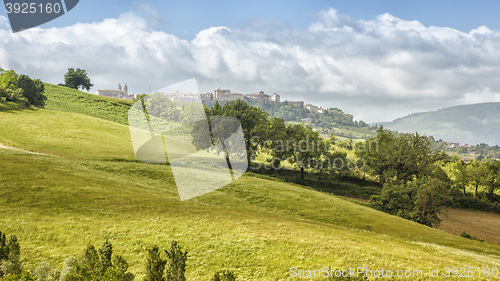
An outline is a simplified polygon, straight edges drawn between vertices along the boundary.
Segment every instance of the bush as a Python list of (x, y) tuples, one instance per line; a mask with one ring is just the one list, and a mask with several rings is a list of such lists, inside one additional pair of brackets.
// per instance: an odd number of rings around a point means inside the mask
[(471, 235), (469, 234), (464, 230), (460, 235), (460, 237), (462, 237), (468, 239), (473, 239)]
[(227, 270), (224, 270), (216, 272), (211, 280), (212, 281), (234, 281), (236, 280), (236, 276), (234, 272)]
[(37, 267), (34, 271), (34, 275), (36, 276), (37, 280), (41, 281), (45, 281), (48, 279), (51, 272), (51, 268), (49, 264), (46, 262), (42, 261)]
[(184, 281), (186, 280), (184, 275), (186, 270), (187, 251), (183, 252), (181, 248), (176, 241), (172, 241), (169, 250), (164, 250), (167, 257), (166, 276), (166, 281)]
[(0, 69), (0, 96), (4, 102), (12, 102), (18, 104), (24, 104), (24, 108), (31, 105), (40, 106), (44, 106), (45, 102), (47, 98), (44, 94), (44, 83), (39, 79), (32, 79), (26, 75), (19, 75), (12, 70), (4, 71)]
[(68, 281), (96, 280), (117, 281), (130, 281), (134, 279), (134, 275), (126, 270), (128, 270), (128, 265), (125, 259), (120, 256), (112, 254), (112, 244), (107, 240), (101, 247), (100, 249), (96, 250), (94, 246), (90, 244), (85, 249), (81, 259), (74, 264), (74, 269), (70, 270), (63, 269), (63, 280)]
[(375, 209), (382, 211), (429, 226), (438, 225), (440, 220), (437, 215), (440, 209), (448, 200), (446, 184), (442, 181), (436, 178), (426, 176), (420, 179), (416, 178), (404, 184), (386, 183), (383, 188), (381, 194), (371, 196), (369, 205)]
[(464, 230), (460, 235), (460, 237), (461, 237), (472, 240), (476, 240), (480, 242), (484, 242), (486, 240), (482, 239), (478, 239), (478, 238), (471, 235)]
[(67, 280), (66, 279), (66, 276), (71, 276), (69, 275), (75, 274), (78, 261), (75, 257), (71, 256), (64, 261), (63, 268), (61, 272), (60, 280), (63, 281)]
[(468, 197), (459, 196), (455, 197), (451, 205), (453, 207), (466, 209), (470, 209), (489, 212), (493, 212), (500, 213), (500, 204), (498, 203), (493, 203), (489, 201), (485, 198), (472, 197), (466, 196)]
[(20, 245), (15, 235), (11, 235), (5, 240), (5, 235), (0, 232), (0, 277), (8, 274), (15, 275), (22, 275), (22, 265), (20, 259)]
[(147, 281), (165, 281), (164, 272), (167, 261), (161, 258), (159, 249), (156, 245), (149, 249), (148, 251), (148, 255), (146, 267), (146, 276), (144, 280)]
[(10, 274), (3, 278), (2, 281), (38, 281), (31, 273), (24, 271), (23, 272), (17, 275), (15, 274)]

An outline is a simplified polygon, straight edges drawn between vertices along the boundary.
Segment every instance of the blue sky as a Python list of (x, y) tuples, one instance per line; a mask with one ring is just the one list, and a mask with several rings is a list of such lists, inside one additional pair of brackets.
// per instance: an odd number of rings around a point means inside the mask
[(131, 93), (142, 93), (195, 77), (202, 92), (209, 92), (220, 87), (243, 93), (259, 92), (278, 93), (286, 100), (305, 100), (324, 107), (337, 107), (367, 122), (388, 121), (416, 112), (427, 111), (455, 105), (483, 102), (500, 102), (500, 38), (499, 1), (295, 1), (82, 1), (75, 8), (65, 15), (41, 26), (14, 34), (10, 31), (5, 9), (0, 9), (0, 66), (54, 83), (60, 83), (67, 68), (78, 67), (86, 69), (95, 85), (90, 92), (127, 83)]
[[(199, 1), (195, 0), (165, 1), (140, 1), (118, 0), (97, 1), (93, 0), (81, 0), (70, 14), (43, 25), (42, 28), (60, 27), (80, 22), (88, 22), (101, 21), (107, 18), (116, 18), (122, 13), (129, 11), (141, 12), (140, 5), (145, 3), (156, 9), (161, 21), (156, 28), (184, 39), (191, 40), (201, 30), (211, 26), (227, 26), (233, 28), (241, 27), (255, 20), (273, 21), (289, 28), (300, 29), (305, 29), (315, 20), (315, 16), (318, 11), (330, 8), (334, 8), (340, 13), (350, 16), (354, 20), (369, 20), (380, 14), (387, 13), (406, 20), (417, 20), (426, 26), (444, 26), (467, 32), (482, 25), (486, 25), (491, 29), (500, 29), (500, 22), (498, 14), (500, 10), (500, 1), (496, 0), (469, 1), (461, 0), (435, 0), (409, 1), (387, 0), (351, 0), (337, 1), (315, 0), (311, 1), (301, 0), (286, 0), (270, 1), (266, 0), (246, 1)], [(1, 14), (6, 16), (6, 9), (1, 9)]]

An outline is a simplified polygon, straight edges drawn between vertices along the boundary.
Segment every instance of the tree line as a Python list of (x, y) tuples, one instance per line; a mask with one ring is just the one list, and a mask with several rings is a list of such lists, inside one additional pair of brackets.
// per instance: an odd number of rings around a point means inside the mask
[(500, 159), (500, 146), (498, 145), (491, 146), (485, 143), (476, 144), (475, 146), (471, 146), (467, 147), (466, 146), (454, 147), (450, 147), (449, 142), (448, 143), (442, 140), (436, 140), (432, 137), (430, 137), (432, 142), (431, 147), (436, 150), (451, 152), (464, 155), (469, 155), (473, 156), (476, 160), (480, 161), (485, 158), (492, 160)]
[[(128, 271), (129, 266), (125, 258), (119, 255), (113, 254), (113, 245), (107, 239), (98, 250), (91, 243), (86, 247), (79, 258), (71, 256), (64, 261), (62, 270), (52, 269), (49, 263), (43, 261), (33, 270), (27, 270), (21, 261), (21, 247), (15, 235), (7, 236), (0, 231), (0, 280), (7, 281), (131, 281), (135, 279), (135, 275)], [(161, 251), (159, 247), (155, 245), (148, 249), (148, 256), (145, 264), (146, 274), (144, 281), (186, 281), (185, 274), (187, 267), (188, 254), (175, 240), (170, 242), (170, 247)], [(210, 281), (235, 281), (237, 278), (235, 272), (228, 270), (216, 271)]]
[[(357, 144), (351, 140), (341, 142), (331, 135), (329, 139), (321, 138), (318, 132), (302, 124), (287, 124), (282, 118), (274, 117), (258, 107), (253, 107), (242, 101), (236, 100), (221, 105), (217, 103), (211, 107), (205, 107), (206, 116), (231, 116), (239, 119), (242, 125), (250, 163), (277, 172), (286, 164), (297, 170), (303, 181), (305, 173), (316, 174), (319, 183), (322, 179), (329, 179), (333, 176), (350, 175), (364, 180), (368, 179), (381, 185), (381, 191), (371, 197), (369, 205), (374, 208), (386, 212), (430, 226), (434, 226), (440, 223), (438, 215), (442, 206), (452, 206), (500, 212), (499, 197), (496, 193), (500, 188), (500, 161), (471, 161), (467, 163), (457, 157), (450, 157), (442, 151), (432, 149), (432, 139), (418, 134), (401, 134), (379, 127), (375, 136)], [(259, 161), (253, 161), (259, 156), (266, 155)]]
[[(301, 122), (301, 119), (310, 118), (310, 124), (319, 129), (323, 132), (328, 134), (333, 132), (335, 128), (339, 128), (357, 132), (364, 135), (371, 135), (376, 126), (371, 126), (363, 121), (358, 121), (354, 120), (352, 115), (345, 114), (339, 108), (330, 108), (322, 113), (315, 113), (311, 112), (307, 109), (294, 106), (288, 101), (278, 102), (262, 101), (256, 102), (248, 100), (249, 104), (264, 110), (269, 113), (270, 117), (278, 117), (288, 122), (292, 121), (297, 122)], [(351, 138), (355, 137), (350, 133), (337, 132), (337, 135), (340, 135)]]
[(44, 91), (44, 83), (39, 79), (33, 79), (28, 76), (23, 74), (19, 75), (13, 70), (8, 70), (6, 71), (0, 68), (0, 101), (11, 102), (22, 105), (23, 107), (27, 107), (31, 105), (36, 106), (43, 107), (47, 98), (43, 93)]
[[(17, 73), (13, 70), (5, 70), (0, 67), (0, 102), (9, 102), (14, 103), (20, 106), (20, 108), (26, 108), (30, 106), (44, 107), (47, 97), (44, 95), (45, 87), (43, 83), (40, 79), (35, 79), (31, 78), (27, 75)], [(65, 82), (60, 85), (75, 89), (80, 89), (78, 88), (89, 90), (93, 85), (84, 69), (77, 68), (76, 70), (73, 68), (69, 68), (64, 77)]]
[[(286, 124), (284, 119), (277, 117), (270, 117), (270, 114), (260, 108), (248, 105), (246, 102), (239, 100), (234, 100), (221, 105), (217, 102), (211, 107), (205, 106), (205, 112), (208, 117), (215, 116), (230, 116), (238, 119), (241, 123), (247, 149), (247, 154), (249, 158), (249, 165), (260, 154), (264, 154), (268, 156), (264, 164), (268, 165), (275, 170), (281, 170), (283, 164), (287, 163), (294, 166), (300, 171), (300, 175), (303, 180), (304, 174), (313, 170), (321, 172), (339, 172), (348, 170), (347, 154), (344, 152), (334, 150), (335, 138), (328, 140), (321, 138), (318, 132), (302, 124)], [(259, 165), (259, 163), (255, 162), (253, 163)]]
[(500, 189), (500, 161), (478, 161), (474, 160), (467, 163), (456, 156), (450, 157), (443, 152), (431, 149), (432, 139), (418, 134), (399, 134), (380, 127), (375, 136), (364, 143), (376, 141), (378, 145), (377, 151), (357, 151), (357, 155), (366, 161), (366, 167), (369, 171), (383, 186), (381, 193), (371, 197), (370, 204), (373, 208), (406, 218), (430, 226), (436, 225), (440, 222), (438, 215), (440, 208), (447, 205), (452, 206), (479, 209), (499, 212), (499, 197), (495, 192)]

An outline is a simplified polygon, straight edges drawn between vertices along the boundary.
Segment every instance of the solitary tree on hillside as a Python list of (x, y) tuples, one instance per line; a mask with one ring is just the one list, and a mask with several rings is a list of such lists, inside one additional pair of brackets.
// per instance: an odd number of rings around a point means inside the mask
[(91, 87), (94, 86), (91, 82), (90, 79), (87, 74), (86, 70), (78, 68), (76, 70), (73, 68), (68, 68), (67, 72), (64, 76), (65, 84), (63, 84), (67, 87), (75, 89), (81, 88), (82, 89), (90, 90)]

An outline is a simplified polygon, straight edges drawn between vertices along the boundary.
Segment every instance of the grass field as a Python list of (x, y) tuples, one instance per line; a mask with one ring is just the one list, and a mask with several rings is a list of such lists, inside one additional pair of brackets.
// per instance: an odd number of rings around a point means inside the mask
[(0, 144), (18, 149), (0, 148), (0, 232), (18, 235), (26, 268), (32, 269), (43, 260), (60, 269), (67, 256), (79, 256), (87, 243), (94, 243), (97, 247), (107, 239), (114, 244), (114, 252), (126, 257), (137, 280), (142, 280), (145, 272), (146, 249), (154, 243), (165, 249), (171, 240), (177, 240), (189, 253), (186, 280), (208, 280), (217, 270), (228, 269), (235, 271), (241, 280), (290, 280), (290, 268), (307, 269), (365, 267), (370, 269), (421, 270), (426, 274), (429, 268), (470, 266), (491, 267), (500, 265), (500, 246), (469, 240), (392, 216), (326, 193), (319, 192), (300, 185), (281, 182), (267, 176), (248, 173), (233, 183), (217, 191), (186, 201), (180, 202), (170, 168), (166, 165), (141, 163), (135, 160), (128, 128), (124, 122), (129, 102), (97, 97), (58, 86), (49, 86), (47, 107), (55, 110), (32, 110), (0, 112)]
[(128, 111), (133, 101), (98, 96), (82, 92), (77, 90), (62, 86), (45, 83), (45, 91), (44, 93), (47, 97), (45, 108), (55, 110), (69, 112), (80, 113), (86, 115), (100, 118), (122, 124), (128, 124)]
[(28, 268), (43, 260), (60, 269), (65, 258), (79, 255), (86, 244), (90, 242), (99, 245), (107, 238), (115, 245), (115, 252), (126, 257), (137, 280), (143, 277), (146, 248), (154, 244), (167, 248), (170, 240), (175, 239), (189, 251), (187, 280), (207, 280), (216, 270), (233, 269), (242, 280), (291, 280), (289, 268), (314, 269), (326, 266), (341, 269), (360, 266), (376, 269), (384, 268), (409, 270), (451, 266), (498, 266), (500, 262), (500, 247), (455, 236), (361, 206), (329, 194), (319, 192), (297, 185), (274, 181), (268, 177), (249, 174), (215, 192), (183, 202), (179, 200), (169, 165), (146, 164), (135, 161), (127, 126), (80, 114), (45, 110), (24, 111), (0, 113), (0, 143), (13, 147), (46, 154), (42, 155), (29, 154), (18, 150), (0, 149), (0, 231), (9, 234), (16, 234), (21, 242), (22, 254)]

